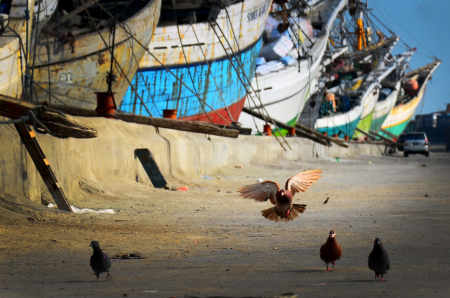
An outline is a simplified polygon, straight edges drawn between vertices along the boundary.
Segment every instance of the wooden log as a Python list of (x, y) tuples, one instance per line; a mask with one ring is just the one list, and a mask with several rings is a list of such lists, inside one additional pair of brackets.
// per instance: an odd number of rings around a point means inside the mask
[(356, 128), (357, 131), (363, 134), (373, 140), (376, 140), (376, 138), (368, 133), (358, 128)]
[[(232, 138), (237, 138), (239, 134), (239, 130), (227, 129), (223, 129), (209, 123), (194, 121), (186, 121), (174, 119), (162, 118), (157, 118), (123, 113), (115, 112), (116, 119), (127, 122), (148, 125), (156, 127), (190, 132), (206, 134)], [(98, 117), (94, 110), (89, 110), (76, 107), (57, 105), (52, 105), (51, 107), (70, 115), (86, 117)]]
[(369, 130), (369, 134), (370, 133), (388, 142), (389, 143), (396, 144), (396, 142), (391, 139), (385, 137), (371, 130)]
[[(79, 123), (69, 117), (66, 117), (54, 111), (47, 110), (41, 112), (37, 115), (37, 119), (49, 129), (53, 133), (62, 137), (83, 138), (93, 138), (97, 137), (97, 131), (94, 129)], [(29, 115), (29, 111), (37, 108), (35, 103), (23, 101), (9, 96), (1, 95), (0, 93), (0, 115), (12, 119), (17, 119), (25, 115)], [(34, 124), (30, 118), (26, 123), (29, 124)]]
[(37, 139), (35, 133), (30, 126), (24, 123), (18, 123), (14, 124), (18, 133), (30, 156), (38, 171), (54, 200), (59, 209), (67, 211), (72, 212), (71, 207), (64, 193), (58, 184), (58, 181), (51, 168), (49, 163), (44, 154)]
[(393, 139), (397, 139), (398, 137), (397, 135), (393, 134), (388, 131), (381, 128), (380, 131)]
[(332, 142), (342, 147), (347, 148), (348, 148), (348, 146), (344, 141), (337, 138), (334, 138), (326, 136), (319, 132), (311, 128), (310, 128), (298, 123), (295, 124), (296, 127), (305, 131), (313, 134), (319, 138), (323, 139), (327, 141)]
[(252, 129), (250, 128), (246, 128), (235, 125), (229, 125), (213, 124), (213, 125), (218, 127), (224, 129), (238, 130), (240, 135), (251, 135)]
[[(272, 118), (273, 122), (269, 119), (265, 119), (259, 112), (252, 110), (244, 106), (243, 111), (250, 115), (258, 118), (269, 123), (271, 123), (279, 127), (280, 128), (288, 130), (292, 128), (292, 126)], [(330, 146), (331, 144), (330, 143), (316, 137), (311, 134), (306, 133), (300, 129), (296, 128), (295, 130), (297, 135), (298, 136), (310, 139), (325, 146)]]

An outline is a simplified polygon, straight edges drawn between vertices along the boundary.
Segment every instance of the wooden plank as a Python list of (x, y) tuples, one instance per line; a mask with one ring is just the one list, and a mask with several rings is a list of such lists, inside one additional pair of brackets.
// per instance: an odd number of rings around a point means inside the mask
[(35, 134), (30, 125), (22, 123), (17, 123), (19, 124), (14, 124), (16, 129), (18, 132), (20, 137), (28, 152), (43, 180), (54, 200), (59, 209), (67, 211), (72, 212), (71, 207), (63, 191), (58, 184), (58, 181), (51, 168), (49, 163), (44, 154), (37, 139)]
[[(48, 110), (40, 112), (37, 116), (38, 120), (48, 128), (52, 132), (62, 137), (83, 138), (93, 138), (97, 137), (97, 131), (94, 129), (79, 123), (69, 117), (60, 114), (56, 111), (51, 111)], [(24, 101), (8, 96), (0, 94), (0, 115), (12, 119), (17, 119), (25, 115), (29, 115), (29, 111), (37, 108), (35, 103)], [(31, 118), (25, 123), (32, 124)]]
[(252, 129), (250, 128), (246, 128), (235, 125), (227, 125), (215, 124), (211, 124), (215, 126), (223, 129), (238, 130), (240, 135), (251, 135)]
[(380, 131), (385, 134), (394, 139), (396, 139), (399, 137), (393, 134), (388, 131), (381, 128)]
[(358, 128), (356, 128), (357, 131), (363, 134), (373, 140), (376, 140), (376, 138), (368, 133)]
[(319, 138), (323, 139), (327, 141), (332, 142), (342, 147), (347, 148), (348, 148), (348, 145), (345, 144), (343, 140), (326, 136), (319, 132), (311, 128), (310, 128), (298, 123), (295, 124), (296, 127), (305, 131), (313, 134)]
[(136, 149), (135, 151), (135, 155), (140, 161), (152, 183), (155, 188), (164, 188), (167, 184), (167, 183), (151, 153), (148, 149)]
[[(258, 112), (254, 110), (250, 110), (249, 108), (245, 107), (243, 107), (243, 112), (245, 112), (250, 115), (277, 126), (280, 128), (288, 130), (292, 128), (291, 126), (287, 124), (272, 118), (272, 122), (271, 120), (264, 117)], [(324, 140), (303, 131), (297, 128), (295, 128), (295, 129), (297, 136), (298, 136), (310, 139), (325, 146), (330, 146), (330, 143), (325, 141)]]
[[(231, 129), (223, 129), (212, 124), (203, 122), (176, 120), (178, 119), (158, 118), (115, 112), (116, 119), (127, 122), (148, 125), (154, 126), (155, 127), (171, 129), (190, 132), (206, 134), (232, 138), (237, 138), (239, 134), (239, 131)], [(51, 107), (70, 115), (88, 117), (97, 117), (96, 111), (74, 107), (59, 105), (52, 105)]]
[(371, 130), (369, 130), (369, 134), (370, 133), (390, 143), (396, 144), (396, 142), (391, 139), (385, 137)]

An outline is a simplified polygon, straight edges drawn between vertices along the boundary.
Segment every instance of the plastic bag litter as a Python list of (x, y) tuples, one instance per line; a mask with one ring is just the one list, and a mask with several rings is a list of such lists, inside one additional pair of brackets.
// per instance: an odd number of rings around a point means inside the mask
[[(77, 214), (85, 213), (89, 213), (108, 214), (115, 214), (114, 210), (112, 209), (98, 210), (88, 209), (90, 208), (81, 209), (74, 206), (71, 206), (73, 213), (79, 213)], [(46, 207), (50, 207), (49, 208), (56, 206), (55, 205), (51, 203)]]

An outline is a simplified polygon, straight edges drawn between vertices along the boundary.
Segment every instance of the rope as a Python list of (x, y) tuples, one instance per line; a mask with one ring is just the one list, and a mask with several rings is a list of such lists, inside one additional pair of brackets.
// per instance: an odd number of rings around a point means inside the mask
[[(379, 7), (380, 7), (385, 11), (387, 15), (391, 17), (400, 27), (401, 28), (416, 42), (424, 48), (428, 53), (432, 55), (430, 58), (436, 58), (436, 56), (430, 51), (421, 43), (411, 34), (393, 17), (389, 13), (388, 11), (381, 6), (382, 5), (378, 3)], [(376, 3), (378, 2), (374, 0), (374, 3)]]
[[(152, 115), (150, 111), (146, 105), (143, 100), (138, 94), (136, 90), (133, 86), (125, 73), (119, 63), (114, 56), (111, 55), (111, 58), (116, 64), (124, 78), (125, 78), (132, 89), (137, 95), (143, 105), (148, 113), (152, 118)], [(110, 48), (97, 27), (96, 25), (95, 28), (100, 37), (105, 45), (108, 51), (112, 54)], [(83, 0), (80, 0), (80, 2), (84, 8), (90, 20), (95, 24), (95, 23), (91, 15), (87, 9), (85, 5)], [(136, 40), (131, 34), (131, 33), (126, 30), (123, 26), (123, 25), (119, 23), (123, 30)], [(98, 5), (104, 10), (103, 6), (96, 1), (97, 5)], [(110, 17), (112, 17), (111, 14)]]
[[(180, 31), (177, 17), (175, 9), (173, 7), (173, 12), (175, 17), (177, 29), (178, 36), (180, 41), (181, 48), (183, 55), (185, 63), (185, 65), (192, 83), (195, 93), (198, 94), (198, 92), (195, 87), (195, 83), (192, 75), (189, 68), (186, 55), (185, 53), (183, 44)], [(200, 104), (201, 107), (205, 115), (211, 123), (213, 122), (206, 111), (203, 105)], [(180, 87), (180, 91), (179, 96), (181, 96), (181, 85)], [(228, 122), (227, 122), (228, 124), (230, 123)], [(208, 66), (209, 68), (209, 63)], [(169, 103), (169, 98), (168, 101)]]
[(204, 60), (206, 64), (208, 67), (208, 71), (211, 76), (213, 79), (214, 83), (216, 86), (217, 91), (219, 94), (223, 103), (230, 118), (233, 124), (235, 121), (232, 116), (224, 99), (221, 91), (212, 72), (210, 64), (207, 61), (206, 55), (203, 50), (201, 46), (197, 35), (193, 26), (192, 21), (190, 24), (197, 41), (198, 44), (204, 58)]
[[(208, 21), (210, 25), (218, 39), (233, 68), (237, 74), (239, 79), (245, 88), (246, 85), (241, 78), (238, 71), (232, 62), (232, 60), (228, 53), (226, 51), (225, 47), (220, 39), (220, 38), (215, 29), (211, 21)], [(238, 65), (242, 72), (243, 76), (248, 82), (248, 84), (253, 91), (257, 97), (267, 116), (271, 121), (273, 124), (274, 122), (264, 107), (259, 96), (258, 96), (244, 70), (238, 59), (236, 58), (236, 63), (237, 61)], [(291, 148), (287, 142), (279, 129), (277, 125), (274, 124), (275, 128), (282, 138), (284, 142), (288, 146), (290, 150)], [(223, 37), (224, 35), (225, 38), (225, 35), (220, 27), (216, 22), (217, 27), (220, 31)], [(224, 39), (227, 43), (230, 49), (232, 49), (231, 45), (229, 43), (227, 38)], [(249, 94), (248, 94), (252, 101), (254, 101), (251, 95)], [(283, 147), (281, 142), (279, 142), (281, 146), (282, 146), (284, 150), (286, 148)], [(232, 52), (235, 57), (236, 57), (236, 56), (233, 50)], [(277, 140), (278, 141), (279, 141), (276, 135), (274, 135)], [(265, 121), (267, 125), (268, 125), (267, 121)], [(261, 115), (263, 115), (262, 112)], [(256, 107), (256, 102), (255, 105)]]
[[(166, 66), (152, 53), (150, 51), (147, 46), (144, 46), (131, 32), (127, 30), (123, 24), (119, 23), (119, 24), (125, 32), (126, 33), (133, 39), (151, 56), (167, 71), (176, 78), (177, 82), (178, 81), (188, 90), (209, 108), (223, 120), (226, 122), (228, 121), (221, 115), (216, 111), (205, 101), (197, 94), (191, 89), (183, 82), (180, 79), (177, 75), (176, 75)], [(99, 0), (94, 0), (101, 9), (111, 16), (109, 12), (97, 1)], [(126, 76), (125, 77), (126, 79), (132, 88), (133, 92), (137, 92), (130, 82)], [(121, 68), (117, 61), (116, 62), (117, 66), (121, 69)], [(146, 107), (145, 103), (143, 103), (142, 99), (139, 97), (144, 106)], [(80, 0), (81, 4), (84, 0)]]
[(65, 117), (66, 117), (64, 113), (47, 107), (42, 105), (37, 105), (36, 107), (28, 111), (28, 115), (24, 115), (17, 119), (13, 119), (4, 121), (0, 121), (0, 124), (8, 125), (11, 124), (24, 123), (30, 120), (32, 121), (34, 128), (34, 130), (38, 133), (43, 134), (47, 133), (52, 136), (58, 138), (62, 139), (66, 139), (68, 137), (64, 137), (51, 132), (37, 117), (37, 115), (41, 112), (49, 111), (58, 113), (59, 114)]

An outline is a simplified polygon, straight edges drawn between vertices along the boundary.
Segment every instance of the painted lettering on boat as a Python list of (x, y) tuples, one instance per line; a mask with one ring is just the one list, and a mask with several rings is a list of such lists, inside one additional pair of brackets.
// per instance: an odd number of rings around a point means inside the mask
[(71, 82), (72, 80), (71, 74), (70, 72), (68, 73), (61, 73), (61, 75), (59, 77), (59, 81), (67, 82)]
[(256, 19), (265, 14), (266, 10), (266, 5), (263, 5), (263, 6), (251, 12), (247, 13), (247, 17), (249, 23), (250, 22)]

